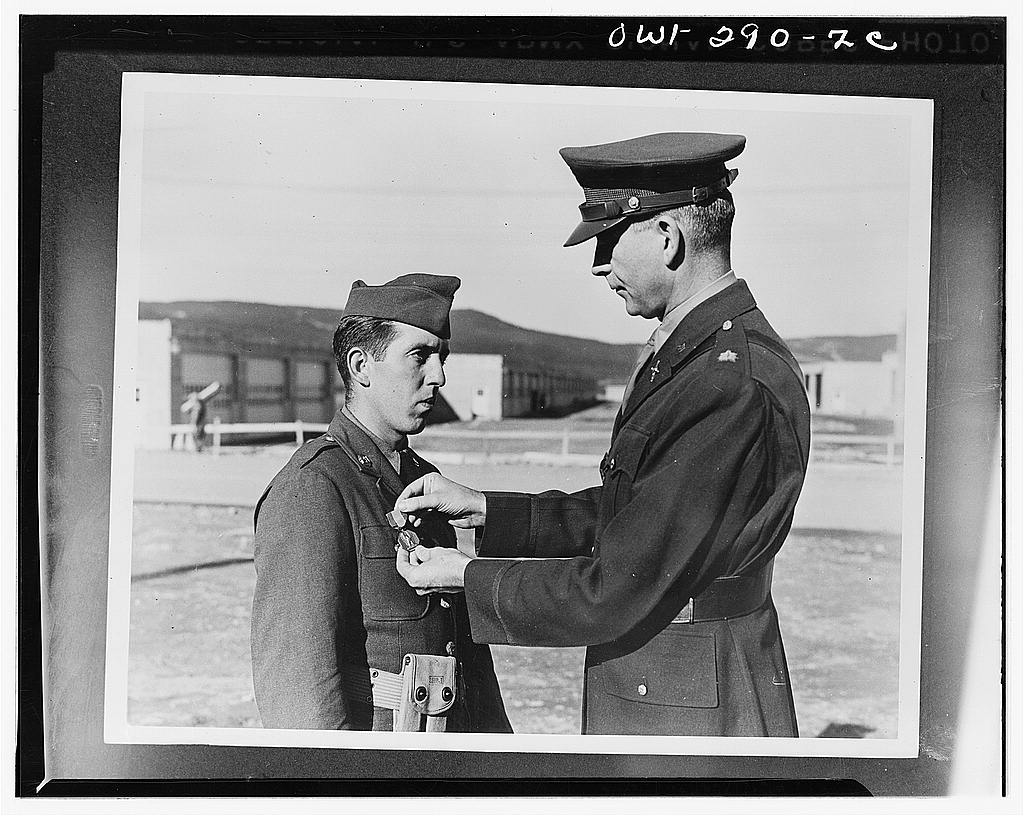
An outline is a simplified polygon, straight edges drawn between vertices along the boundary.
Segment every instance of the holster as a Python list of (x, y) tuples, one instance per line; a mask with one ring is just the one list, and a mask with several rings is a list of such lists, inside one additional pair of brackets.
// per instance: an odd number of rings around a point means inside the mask
[(401, 696), (393, 720), (393, 731), (446, 731), (446, 714), (456, 700), (456, 658), (451, 656), (407, 654), (403, 663)]
[(348, 697), (394, 711), (393, 731), (446, 731), (446, 714), (455, 703), (457, 694), (456, 659), (451, 656), (420, 654), (407, 654), (403, 661), (401, 673), (397, 674), (380, 669), (350, 666), (341, 669), (342, 682)]

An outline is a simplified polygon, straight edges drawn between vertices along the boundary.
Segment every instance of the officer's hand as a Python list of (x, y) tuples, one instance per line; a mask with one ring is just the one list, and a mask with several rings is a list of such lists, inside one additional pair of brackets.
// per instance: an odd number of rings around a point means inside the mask
[(464, 573), (470, 558), (454, 548), (427, 548), (420, 546), (410, 552), (401, 547), (397, 547), (396, 567), (400, 575), (421, 595), (437, 592), (459, 592), (464, 588)]
[(425, 510), (435, 510), (449, 517), (449, 523), (456, 527), (463, 528), (483, 527), (485, 521), (486, 511), (486, 500), (484, 494), (456, 483), (436, 473), (430, 473), (414, 481), (404, 488), (395, 503), (395, 508), (406, 514), (412, 526), (419, 526), (423, 520), (418, 513)]

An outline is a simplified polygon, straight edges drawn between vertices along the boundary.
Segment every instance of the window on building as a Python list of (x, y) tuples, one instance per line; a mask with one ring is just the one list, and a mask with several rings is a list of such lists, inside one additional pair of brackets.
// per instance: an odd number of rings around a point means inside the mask
[(233, 400), (235, 388), (233, 361), (231, 355), (193, 352), (183, 352), (181, 356), (181, 384), (182, 392), (179, 397), (182, 401), (191, 392), (201, 391), (214, 382), (220, 382), (222, 391), (211, 401), (210, 406), (222, 405)]
[(265, 358), (247, 358), (246, 363), (246, 370), (247, 402), (280, 402), (285, 400), (287, 393), (286, 374), (287, 370), (285, 361), (281, 359)]
[(321, 362), (298, 361), (294, 363), (295, 369), (295, 398), (299, 400), (312, 400), (323, 399), (326, 393), (328, 378), (327, 364)]

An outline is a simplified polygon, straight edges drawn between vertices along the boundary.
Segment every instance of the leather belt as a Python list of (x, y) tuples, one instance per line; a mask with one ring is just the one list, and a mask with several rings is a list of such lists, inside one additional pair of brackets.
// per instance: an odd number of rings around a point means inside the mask
[(770, 595), (773, 564), (773, 559), (756, 572), (748, 575), (729, 576), (715, 579), (699, 596), (690, 599), (670, 623), (676, 624), (689, 624), (741, 617), (757, 610), (767, 601)]

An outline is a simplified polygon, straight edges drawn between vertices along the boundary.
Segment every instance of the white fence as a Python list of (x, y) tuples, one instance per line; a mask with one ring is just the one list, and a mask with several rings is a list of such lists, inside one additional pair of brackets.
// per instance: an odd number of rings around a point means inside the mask
[[(480, 439), (485, 449), (489, 440), (539, 439), (544, 440), (560, 440), (560, 455), (570, 456), (570, 444), (572, 440), (607, 440), (610, 434), (608, 430), (582, 430), (569, 427), (557, 430), (513, 430), (433, 427), (424, 430), (418, 437), (425, 440), (449, 438), (463, 440)], [(212, 439), (212, 451), (219, 454), (224, 435), (294, 435), (296, 446), (302, 445), (305, 434), (324, 433), (328, 427), (327, 423), (291, 422), (259, 423), (224, 423), (217, 420), (205, 426), (206, 434)], [(897, 437), (890, 435), (866, 435), (814, 433), (811, 438), (813, 446), (822, 444), (849, 447), (872, 447), (884, 449), (886, 465), (896, 464), (896, 456), (901, 444)], [(192, 426), (187, 423), (169, 426), (173, 448), (183, 447), (192, 431)]]
[[(310, 423), (301, 421), (265, 423), (223, 423), (216, 419), (204, 426), (207, 436), (212, 437), (212, 446), (215, 453), (219, 453), (223, 435), (228, 434), (261, 435), (274, 435), (295, 434), (296, 446), (301, 446), (305, 433), (324, 433), (329, 426), (325, 423)], [(185, 446), (185, 440), (192, 434), (193, 426), (189, 424), (177, 424), (169, 426), (172, 448), (179, 448)]]
[(825, 444), (858, 447), (883, 447), (885, 451), (885, 458), (886, 464), (891, 466), (895, 464), (897, 449), (903, 447), (901, 442), (895, 435), (864, 435), (812, 433), (811, 438), (812, 448), (817, 444)]

